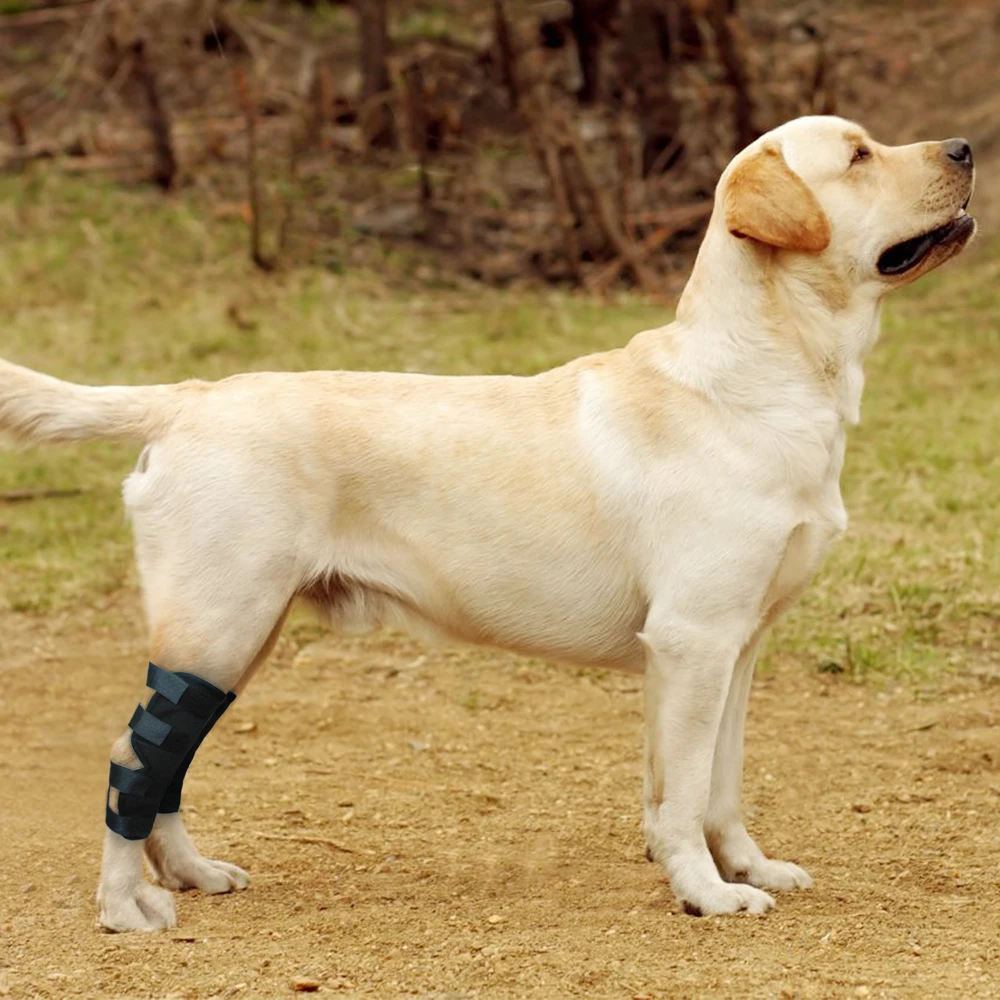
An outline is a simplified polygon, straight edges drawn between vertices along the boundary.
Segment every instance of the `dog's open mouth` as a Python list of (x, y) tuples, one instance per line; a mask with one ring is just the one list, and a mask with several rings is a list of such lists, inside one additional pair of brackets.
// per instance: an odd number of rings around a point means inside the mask
[(928, 232), (890, 247), (883, 252), (878, 260), (877, 266), (880, 273), (887, 276), (895, 276), (903, 274), (918, 266), (935, 247), (959, 241), (964, 241), (971, 233), (975, 226), (975, 219), (962, 208), (957, 216), (944, 225)]

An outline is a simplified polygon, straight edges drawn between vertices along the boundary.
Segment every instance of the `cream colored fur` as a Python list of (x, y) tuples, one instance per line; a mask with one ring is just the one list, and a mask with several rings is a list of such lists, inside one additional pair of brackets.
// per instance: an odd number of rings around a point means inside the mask
[[(663, 865), (679, 901), (693, 913), (764, 912), (774, 904), (768, 891), (807, 886), (811, 880), (797, 864), (768, 859), (744, 829), (740, 805), (744, 716), (759, 636), (804, 587), (847, 521), (839, 486), (847, 426), (859, 420), (863, 359), (877, 338), (880, 302), (890, 289), (922, 274), (962, 248), (974, 226), (962, 212), (972, 189), (972, 165), (956, 163), (940, 142), (888, 148), (843, 119), (813, 117), (790, 122), (742, 151), (721, 179), (711, 222), (673, 324), (639, 334), (627, 346), (532, 377), (446, 377), (338, 372), (242, 375), (219, 382), (138, 388), (79, 387), (0, 361), (0, 429), (29, 443), (120, 436), (147, 444), (125, 487), (150, 633), (150, 659), (166, 668), (193, 671), (223, 688), (240, 690), (266, 655), (295, 597), (311, 600), (340, 628), (399, 625), (539, 656), (646, 671), (645, 833), (650, 855)], [(99, 897), (101, 922), (116, 931), (173, 926), (173, 899), (141, 876), (144, 845), (108, 833)], [(159, 818), (145, 851), (162, 886), (223, 892), (246, 884), (242, 870), (200, 857), (176, 816)], [(886, 278), (876, 266), (886, 248), (951, 222), (956, 228), (907, 273)], [(113, 760), (135, 766), (126, 731), (111, 752)]]

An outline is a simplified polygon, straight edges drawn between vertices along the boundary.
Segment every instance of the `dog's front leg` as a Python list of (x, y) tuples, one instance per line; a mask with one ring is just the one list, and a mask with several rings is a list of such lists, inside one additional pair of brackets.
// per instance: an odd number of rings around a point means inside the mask
[(742, 820), (741, 796), (745, 718), (759, 641), (758, 635), (741, 653), (736, 665), (727, 699), (714, 756), (710, 802), (705, 824), (705, 836), (722, 878), (731, 882), (743, 882), (767, 890), (781, 890), (810, 887), (813, 882), (807, 872), (796, 864), (768, 858), (752, 839)]
[(665, 867), (673, 890), (686, 911), (697, 916), (745, 911), (764, 913), (775, 904), (769, 895), (751, 886), (726, 883), (720, 876), (706, 842), (704, 826), (710, 799), (713, 755), (740, 642), (728, 642), (720, 630), (684, 624), (652, 614), (640, 636), (647, 650), (646, 680), (645, 817), (646, 843), (654, 859)]

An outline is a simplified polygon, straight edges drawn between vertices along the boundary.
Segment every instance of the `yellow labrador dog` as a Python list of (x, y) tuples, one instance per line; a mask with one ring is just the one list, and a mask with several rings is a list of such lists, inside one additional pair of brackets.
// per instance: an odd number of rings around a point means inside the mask
[[(170, 767), (149, 751), (169, 715), (193, 687), (216, 698), (241, 691), (271, 649), (293, 599), (305, 597), (340, 627), (407, 626), (530, 655), (646, 671), (645, 839), (683, 907), (694, 915), (771, 909), (773, 892), (811, 884), (800, 866), (766, 857), (741, 820), (742, 743), (748, 691), (761, 634), (801, 591), (847, 522), (839, 486), (847, 426), (858, 423), (865, 356), (877, 338), (882, 298), (960, 252), (976, 230), (967, 207), (974, 181), (971, 149), (961, 138), (896, 147), (878, 144), (857, 124), (835, 117), (805, 117), (771, 131), (736, 156), (719, 182), (711, 221), (673, 324), (639, 334), (625, 346), (531, 377), (443, 377), (409, 374), (331, 372), (246, 374), (221, 381), (145, 387), (83, 387), (0, 361), (0, 429), (28, 443), (126, 437), (147, 444), (123, 494), (134, 528), (157, 691), (115, 745), (99, 906), (101, 923), (112, 930), (152, 930), (174, 926), (173, 888), (221, 892), (247, 885), (243, 870), (198, 854), (177, 811), (156, 806)], [(148, 811), (149, 829), (137, 836), (116, 808), (122, 792)], [(217, 701), (210, 700), (191, 730), (197, 736)], [(144, 852), (161, 888), (144, 881)]]

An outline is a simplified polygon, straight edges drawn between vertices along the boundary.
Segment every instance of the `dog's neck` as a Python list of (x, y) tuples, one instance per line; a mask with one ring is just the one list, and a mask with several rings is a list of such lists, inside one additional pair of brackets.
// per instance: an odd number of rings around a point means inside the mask
[[(880, 299), (877, 289), (856, 289), (813, 259), (784, 254), (779, 264), (776, 251), (753, 242), (732, 237), (721, 220), (714, 216), (679, 304), (672, 338), (680, 355), (679, 368), (700, 371), (698, 382), (711, 381), (713, 392), (725, 397), (730, 385), (745, 386), (749, 374), (760, 384), (762, 401), (771, 389), (790, 405), (833, 407), (841, 423), (858, 424), (864, 383), (863, 362), (879, 333)], [(739, 371), (741, 379), (729, 377)]]

